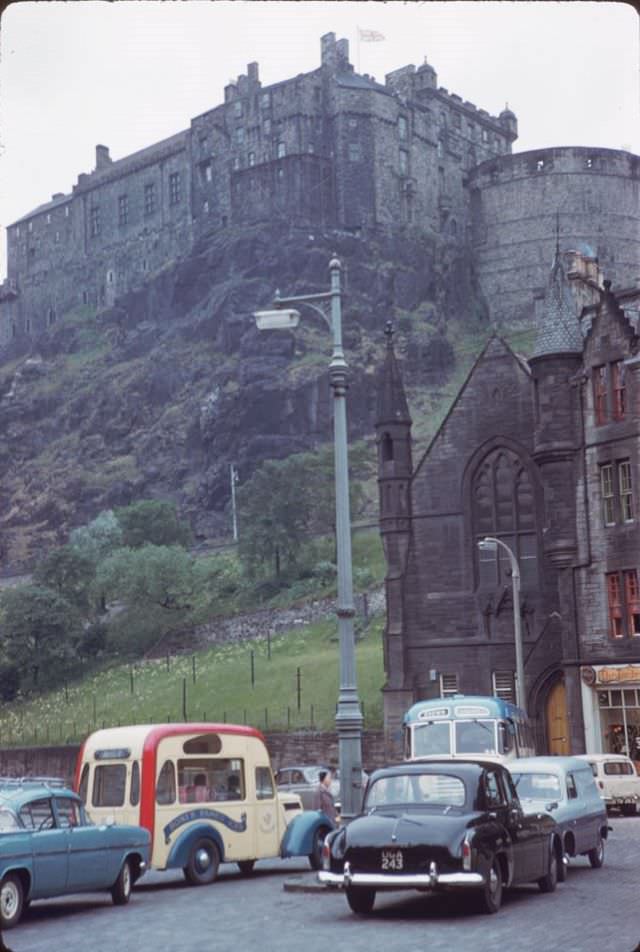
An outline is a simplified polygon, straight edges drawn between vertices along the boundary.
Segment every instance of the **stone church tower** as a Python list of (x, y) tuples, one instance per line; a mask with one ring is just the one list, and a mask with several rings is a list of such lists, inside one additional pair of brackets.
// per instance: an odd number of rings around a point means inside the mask
[[(501, 337), (493, 336), (482, 351), (430, 445), (414, 467), (411, 458), (411, 421), (390, 334), (379, 395), (377, 430), (381, 531), (387, 563), (387, 623), (385, 633), (385, 728), (389, 756), (401, 756), (401, 717), (414, 700), (460, 693), (515, 697), (514, 608), (509, 560), (503, 554), (479, 550), (477, 543), (487, 535), (501, 539), (515, 555), (521, 572), (521, 609), (526, 705), (535, 727), (539, 752), (562, 753), (622, 749), (620, 735), (629, 750), (640, 738), (640, 545), (637, 494), (640, 483), (639, 288), (610, 291), (609, 281), (602, 285), (591, 249), (561, 255), (557, 247), (543, 303), (538, 309), (536, 343), (529, 360), (515, 353)], [(631, 691), (597, 691), (598, 686), (619, 680), (634, 684)]]

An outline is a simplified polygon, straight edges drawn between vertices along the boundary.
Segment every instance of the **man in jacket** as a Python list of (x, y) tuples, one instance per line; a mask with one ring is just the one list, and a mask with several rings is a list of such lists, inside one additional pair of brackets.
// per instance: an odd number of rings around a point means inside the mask
[(319, 779), (319, 783), (314, 795), (313, 808), (322, 811), (335, 825), (337, 814), (333, 796), (330, 790), (332, 779), (332, 771), (328, 769), (321, 769), (318, 775)]

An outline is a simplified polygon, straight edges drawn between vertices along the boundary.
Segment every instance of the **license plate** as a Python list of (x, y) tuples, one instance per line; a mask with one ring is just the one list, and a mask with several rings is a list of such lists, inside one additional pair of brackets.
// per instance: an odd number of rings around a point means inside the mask
[(398, 871), (404, 869), (403, 855), (401, 850), (394, 850), (388, 849), (386, 850), (382, 850), (381, 859), (381, 869), (384, 871)]

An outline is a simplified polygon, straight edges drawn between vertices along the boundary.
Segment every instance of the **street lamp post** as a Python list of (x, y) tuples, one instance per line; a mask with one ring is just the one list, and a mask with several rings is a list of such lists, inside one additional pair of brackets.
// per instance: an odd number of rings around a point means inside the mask
[(512, 579), (512, 590), (514, 621), (514, 629), (516, 664), (516, 704), (526, 713), (526, 693), (525, 688), (522, 639), (520, 602), (520, 574), (519, 565), (515, 555), (509, 546), (499, 539), (492, 537), (486, 537), (478, 542), (478, 548), (482, 551), (497, 552), (498, 546), (505, 550), (510, 560)]
[[(329, 370), (333, 395), (338, 593), (337, 611), (340, 654), (340, 681), (336, 720), (339, 748), (341, 812), (343, 819), (349, 820), (359, 811), (361, 800), (362, 770), (361, 739), (363, 719), (356, 684), (353, 589), (346, 411), (347, 367), (342, 344), (341, 303), (341, 265), (335, 254), (329, 263), (330, 277), (330, 291), (284, 298), (277, 291), (274, 303), (276, 310), (256, 312), (254, 316), (260, 329), (297, 327), (299, 312), (295, 309), (298, 304), (307, 304), (322, 317), (332, 333), (333, 347)], [(330, 304), (330, 318), (325, 310), (326, 304)]]

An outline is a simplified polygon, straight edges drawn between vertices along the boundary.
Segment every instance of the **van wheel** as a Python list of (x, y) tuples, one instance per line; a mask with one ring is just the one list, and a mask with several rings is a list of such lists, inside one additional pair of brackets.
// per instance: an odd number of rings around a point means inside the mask
[(481, 912), (489, 914), (497, 913), (501, 906), (503, 889), (502, 877), (502, 873), (499, 861), (494, 858), (487, 872), (486, 880), (478, 896), (478, 904)]
[(186, 880), (192, 885), (203, 885), (212, 883), (217, 878), (220, 860), (218, 848), (210, 838), (201, 838), (194, 843), (187, 865), (183, 869)]
[(255, 860), (247, 860), (243, 861), (239, 861), (237, 864), (242, 875), (247, 876), (251, 875), (254, 869)]
[(326, 827), (320, 827), (315, 833), (314, 835), (312, 851), (308, 857), (311, 868), (315, 870), (321, 869), (322, 865), (322, 856), (324, 841), (330, 830)]
[(547, 872), (544, 876), (538, 879), (538, 885), (541, 892), (546, 893), (550, 893), (555, 891), (558, 881), (558, 859), (557, 852), (553, 843), (551, 843), (549, 849)]
[(374, 905), (376, 893), (374, 889), (363, 887), (349, 887), (345, 890), (348, 903), (352, 911), (359, 915), (367, 915), (371, 913)]
[(10, 872), (3, 880), (0, 886), (0, 919), (1, 927), (6, 930), (13, 928), (19, 921), (22, 914), (24, 898), (24, 890), (20, 877)]
[(123, 863), (115, 883), (111, 890), (111, 895), (115, 905), (126, 905), (130, 899), (132, 887), (132, 874), (130, 861), (127, 858)]
[(587, 855), (592, 868), (601, 868), (604, 863), (604, 842), (601, 835), (599, 835), (596, 847), (588, 852)]

